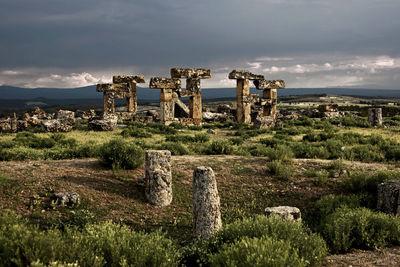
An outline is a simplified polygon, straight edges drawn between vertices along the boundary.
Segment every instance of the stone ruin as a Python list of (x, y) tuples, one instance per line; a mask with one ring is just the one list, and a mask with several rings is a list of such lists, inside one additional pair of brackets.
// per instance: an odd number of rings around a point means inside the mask
[(126, 98), (127, 108), (128, 113), (136, 114), (137, 110), (137, 83), (145, 83), (144, 75), (118, 75), (113, 77), (113, 84), (98, 84), (96, 91), (99, 92), (103, 92), (104, 100), (104, 113), (115, 113), (115, 98)]
[[(233, 70), (229, 75), (229, 79), (237, 79), (237, 103), (236, 118), (238, 123), (245, 123), (250, 124), (254, 121), (255, 126), (259, 128), (264, 128), (273, 125), (276, 118), (277, 96), (277, 89), (285, 88), (285, 82), (282, 80), (265, 80), (263, 75), (257, 75), (245, 70)], [(261, 116), (258, 115), (252, 120), (251, 108), (253, 104), (259, 104), (262, 108)], [(250, 80), (252, 80), (257, 90), (263, 90), (263, 96), (260, 101), (258, 94), (250, 94)]]
[[(153, 77), (150, 81), (150, 88), (161, 89), (160, 98), (160, 118), (163, 123), (168, 124), (177, 120), (184, 124), (191, 125), (189, 124), (200, 125), (203, 117), (202, 112), (202, 102), (200, 80), (211, 78), (211, 71), (208, 69), (182, 68), (171, 68), (171, 78)], [(186, 105), (178, 98), (189, 97), (189, 108), (187, 109)], [(181, 90), (181, 83), (180, 79), (186, 79), (186, 90)]]
[(382, 108), (369, 108), (368, 111), (368, 122), (373, 126), (382, 126), (383, 122)]
[(311, 116), (311, 117), (328, 118), (339, 118), (345, 116), (345, 114), (344, 112), (340, 112), (338, 108), (339, 107), (338, 104), (322, 104), (318, 106), (318, 112), (315, 116)]
[(392, 180), (384, 183), (382, 183), (378, 185), (377, 196), (377, 209), (382, 212), (395, 215), (400, 216), (400, 180)]

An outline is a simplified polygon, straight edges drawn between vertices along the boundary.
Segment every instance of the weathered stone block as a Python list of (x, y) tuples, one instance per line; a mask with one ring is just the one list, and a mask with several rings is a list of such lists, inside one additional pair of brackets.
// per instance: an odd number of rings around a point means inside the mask
[(125, 83), (123, 83), (119, 84), (97, 84), (96, 92), (107, 92), (111, 91), (114, 92), (120, 91), (125, 92), (129, 92), (129, 89), (127, 84)]
[(73, 111), (65, 110), (59, 110), (56, 115), (56, 119), (70, 119), (74, 120), (75, 118), (75, 113)]
[(210, 167), (202, 167), (195, 168), (193, 176), (193, 209), (194, 223), (193, 228), (194, 234), (203, 239), (207, 239), (222, 226), (220, 207), (220, 199), (218, 193), (214, 172)]
[(115, 75), (117, 76), (113, 76), (113, 83), (119, 84), (122, 83), (132, 83), (130, 82), (137, 83), (145, 83), (145, 79), (143, 75)]
[(264, 79), (264, 76), (262, 75), (257, 75), (245, 70), (234, 70), (229, 73), (229, 79), (245, 80), (249, 80)]
[(285, 84), (284, 80), (274, 80), (256, 79), (258, 80), (254, 80), (253, 83), (255, 85), (256, 89), (262, 90), (267, 89), (280, 89), (285, 88)]
[(301, 221), (301, 214), (300, 209), (296, 208), (298, 207), (283, 206), (279, 206), (277, 207), (267, 207), (265, 210), (265, 215), (267, 216), (275, 214), (279, 215), (283, 218), (288, 220)]
[(146, 152), (146, 165), (145, 176), (146, 186), (145, 193), (146, 197), (151, 204), (159, 206), (165, 206), (169, 205), (172, 201), (172, 185), (171, 162), (171, 152), (166, 150), (150, 150)]
[(60, 192), (62, 193), (57, 193), (54, 195), (55, 199), (55, 203), (62, 206), (76, 206), (80, 204), (80, 197), (78, 193), (74, 192)]
[(181, 80), (180, 80), (176, 78), (168, 78), (156, 77), (152, 77), (150, 80), (149, 88), (156, 88), (161, 89), (159, 88), (168, 89), (180, 89), (181, 87)]
[(68, 132), (72, 130), (73, 128), (73, 127), (69, 122), (68, 120), (61, 120), (53, 119), (51, 120), (45, 120), (41, 121), (41, 126), (44, 131), (49, 132)]
[(369, 123), (373, 126), (380, 126), (383, 124), (382, 109), (383, 108), (369, 108), (368, 111), (368, 119)]
[(255, 120), (254, 122), (254, 126), (259, 129), (270, 128), (274, 126), (275, 126), (275, 121), (273, 117), (269, 116), (261, 116), (263, 117), (258, 116)]
[(400, 216), (400, 180), (393, 180), (382, 183), (378, 185), (377, 202), (377, 209), (385, 213), (392, 214), (399, 216)]
[(204, 79), (211, 78), (211, 73), (210, 69), (194, 68), (172, 68), (171, 71), (171, 77), (174, 78), (187, 78), (185, 79), (193, 78)]

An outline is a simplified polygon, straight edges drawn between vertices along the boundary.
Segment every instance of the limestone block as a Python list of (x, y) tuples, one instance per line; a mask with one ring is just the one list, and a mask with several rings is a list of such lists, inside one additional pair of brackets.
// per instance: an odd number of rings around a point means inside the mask
[(41, 126), (44, 131), (49, 132), (68, 132), (72, 130), (72, 125), (67, 121), (55, 119), (50, 119), (52, 120), (45, 120), (41, 121)]
[(283, 218), (288, 220), (301, 221), (301, 214), (300, 210), (296, 207), (284, 206), (280, 206), (276, 207), (267, 207), (265, 210), (265, 215), (267, 216), (275, 214), (279, 215)]
[(262, 75), (257, 75), (245, 70), (234, 70), (229, 73), (229, 79), (245, 80), (249, 80), (264, 79), (264, 76)]
[(145, 177), (146, 185), (145, 194), (147, 199), (151, 204), (159, 206), (168, 206), (172, 201), (172, 185), (171, 162), (171, 152), (166, 150), (150, 150), (146, 152), (146, 164)]
[(11, 129), (11, 122), (10, 118), (6, 118), (8, 119), (4, 119), (0, 121), (0, 131), (3, 132), (10, 131)]
[(118, 91), (129, 92), (129, 89), (127, 84), (126, 83), (123, 83), (119, 84), (97, 84), (96, 92), (104, 92), (111, 91), (116, 92)]
[(57, 193), (54, 195), (55, 199), (55, 203), (62, 206), (75, 206), (80, 204), (80, 197), (78, 193), (74, 192), (59, 192), (61, 193)]
[(56, 115), (56, 119), (75, 119), (75, 113), (73, 111), (65, 110), (59, 110)]
[(172, 68), (171, 71), (171, 77), (174, 78), (184, 78), (189, 79), (193, 78), (204, 79), (211, 78), (211, 73), (210, 69), (196, 68)]
[(194, 221), (193, 228), (194, 234), (203, 239), (207, 239), (222, 226), (220, 207), (220, 199), (218, 193), (214, 172), (211, 168), (202, 166), (195, 169), (193, 176), (193, 211)]
[(254, 80), (253, 83), (255, 85), (256, 89), (262, 90), (267, 89), (280, 89), (285, 88), (285, 84), (284, 80), (274, 80), (256, 79), (258, 80)]
[(150, 80), (149, 88), (153, 88), (174, 89), (180, 89), (181, 87), (181, 80), (180, 80), (176, 78), (168, 78), (156, 77), (152, 77)]
[(275, 121), (273, 117), (269, 116), (261, 116), (263, 117), (258, 116), (255, 120), (254, 122), (254, 126), (259, 129), (270, 128), (275, 126)]
[(143, 75), (115, 75), (117, 76), (113, 76), (113, 83), (119, 84), (122, 83), (132, 83), (130, 82), (137, 83), (145, 83), (145, 79)]
[(382, 183), (378, 185), (377, 199), (377, 209), (385, 213), (392, 214), (396, 214), (394, 215), (400, 216), (400, 180), (392, 180), (384, 183)]
[(382, 108), (369, 108), (368, 111), (368, 119), (369, 123), (373, 126), (381, 126), (383, 123), (382, 112)]

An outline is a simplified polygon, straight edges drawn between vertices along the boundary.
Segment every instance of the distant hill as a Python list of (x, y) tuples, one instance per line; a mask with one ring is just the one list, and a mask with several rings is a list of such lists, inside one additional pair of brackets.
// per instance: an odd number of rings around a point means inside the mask
[[(101, 93), (96, 92), (96, 85), (84, 87), (67, 89), (51, 88), (36, 88), (32, 89), (7, 86), (0, 86), (0, 99), (35, 99), (39, 98), (52, 99), (100, 99), (103, 97)], [(290, 88), (286, 89), (278, 90), (278, 95), (282, 96), (295, 95), (323, 94), (346, 95), (377, 97), (400, 97), (400, 89), (396, 90), (370, 89), (357, 89), (335, 88)], [(236, 88), (204, 88), (202, 94), (205, 99), (222, 98), (236, 97)], [(138, 87), (138, 99), (147, 100), (158, 100), (160, 92), (161, 90)], [(260, 93), (262, 92), (251, 87), (251, 93)]]
[[(103, 93), (96, 92), (96, 85), (86, 87), (65, 89), (53, 88), (37, 88), (31, 89), (8, 86), (0, 86), (0, 107), (16, 107), (21, 108), (36, 105), (41, 105), (45, 106), (54, 105), (83, 104), (102, 104)], [(364, 89), (328, 88), (290, 88), (286, 89), (278, 90), (278, 96), (301, 95), (325, 94), (342, 95), (359, 96), (379, 98), (400, 98), (400, 90)], [(203, 99), (227, 99), (236, 97), (236, 88), (205, 88), (202, 92)], [(160, 90), (138, 87), (138, 103), (153, 102), (159, 102)], [(261, 91), (251, 88), (251, 93), (257, 93), (261, 94)], [(121, 99), (116, 102), (117, 104), (125, 101)]]

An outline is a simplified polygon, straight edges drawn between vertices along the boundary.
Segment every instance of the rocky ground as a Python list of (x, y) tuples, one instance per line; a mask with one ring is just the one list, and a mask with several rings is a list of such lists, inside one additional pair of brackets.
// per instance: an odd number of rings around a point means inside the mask
[[(192, 221), (192, 198), (191, 194), (193, 168), (204, 165), (212, 167), (216, 175), (221, 201), (222, 218), (225, 223), (241, 217), (263, 213), (264, 208), (269, 206), (286, 205), (298, 206), (302, 211), (305, 221), (312, 221), (307, 212), (309, 205), (324, 194), (341, 192), (341, 178), (332, 178), (323, 182), (304, 176), (304, 170), (324, 168), (330, 161), (318, 160), (295, 160), (290, 164), (294, 169), (294, 179), (283, 181), (266, 173), (266, 158), (231, 156), (173, 156), (172, 160), (174, 200), (170, 206), (163, 208), (153, 206), (147, 203), (144, 194), (144, 186), (142, 178), (144, 174), (144, 167), (131, 171), (114, 171), (103, 168), (96, 159), (50, 161), (0, 162), (0, 210), (11, 209), (42, 224), (54, 223), (58, 220), (67, 220), (83, 210), (97, 221), (111, 220), (130, 225), (136, 229), (150, 230), (161, 227), (172, 237), (183, 239), (190, 237)], [(364, 251), (356, 250), (346, 255), (333, 255), (327, 258), (327, 266), (397, 266), (400, 261), (400, 246), (374, 251)], [(81, 204), (76, 208), (60, 208), (49, 205), (49, 197), (57, 192), (77, 192), (81, 197)], [(385, 166), (384, 164), (351, 163), (347, 162), (348, 169), (360, 169), (372, 171)]]

